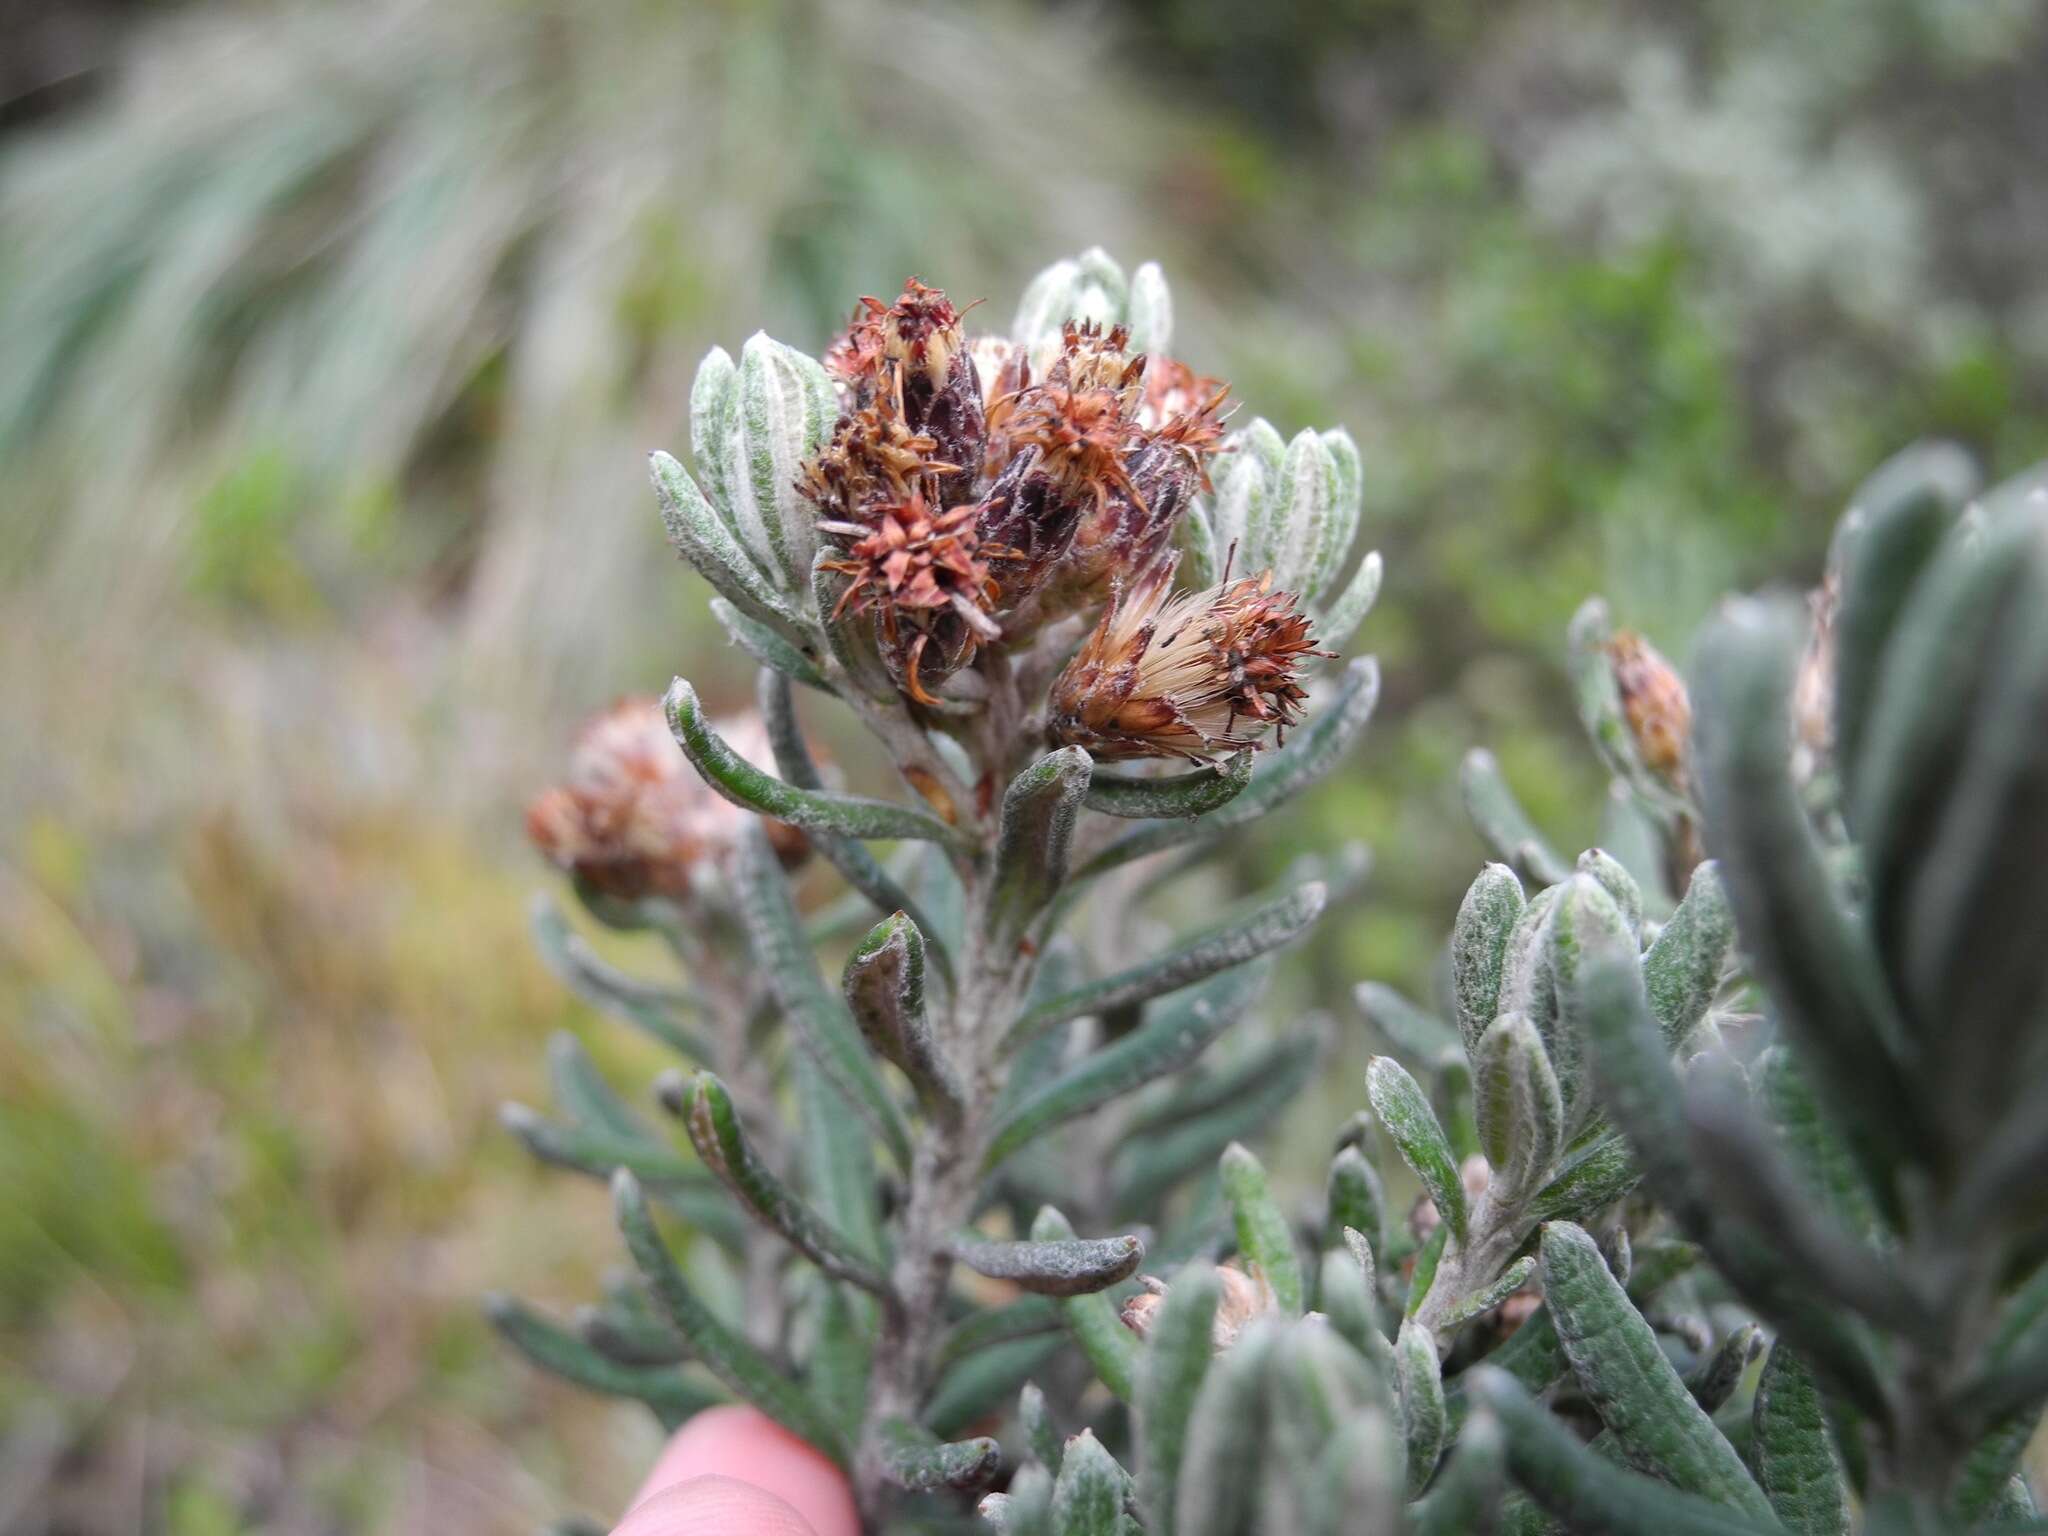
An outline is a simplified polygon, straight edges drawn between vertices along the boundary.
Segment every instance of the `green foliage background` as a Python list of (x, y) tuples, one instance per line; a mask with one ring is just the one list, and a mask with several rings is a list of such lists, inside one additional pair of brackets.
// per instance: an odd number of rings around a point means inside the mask
[[(106, 12), (84, 74), (57, 60), (0, 133), (0, 1186), (0, 1528), (322, 1529), (521, 1530), (564, 1505), (616, 1506), (652, 1444), (640, 1420), (537, 1380), (489, 1340), (472, 1299), (487, 1285), (566, 1299), (615, 1246), (601, 1197), (533, 1170), (491, 1118), (500, 1098), (535, 1096), (545, 1031), (590, 1022), (526, 955), (519, 808), (585, 710), (683, 671), (735, 704), (748, 683), (662, 539), (640, 469), (645, 449), (678, 444), (695, 359), (759, 326), (815, 351), (859, 292), (891, 292), (906, 273), (999, 303), (1044, 262), (1092, 243), (1168, 266), (1188, 361), (1228, 378), (1282, 429), (1341, 420), (1365, 450), (1369, 536), (1388, 558), (1387, 590), (1359, 644), (1381, 655), (1388, 697), (1351, 771), (1246, 847), (1225, 878), (1249, 891), (1302, 850), (1360, 837), (1376, 849), (1374, 880), (1292, 963), (1288, 1005), (1337, 1013), (1358, 1066), (1372, 1044), (1347, 999), (1363, 976), (1425, 988), (1438, 939), (1482, 852), (1456, 807), (1455, 762), (1483, 742), (1561, 846), (1583, 846), (1599, 788), (1558, 668), (1565, 618), (1589, 591), (1673, 651), (1722, 588), (1812, 576), (1841, 496), (1893, 446), (1931, 432), (1959, 437), (1999, 476), (2048, 453), (2048, 186), (2030, 172), (2047, 128), (2048, 7), (2037, 0), (1813, 0), (1801, 6), (1147, 1), (1127, 8), (725, 0), (685, 7), (380, 0), (372, 6), (204, 5)], [(625, 1081), (646, 1067), (612, 1030), (583, 1031)], [(813, 721), (857, 783), (872, 767), (822, 710)], [(1313, 1152), (1337, 1112), (1295, 1117)]]

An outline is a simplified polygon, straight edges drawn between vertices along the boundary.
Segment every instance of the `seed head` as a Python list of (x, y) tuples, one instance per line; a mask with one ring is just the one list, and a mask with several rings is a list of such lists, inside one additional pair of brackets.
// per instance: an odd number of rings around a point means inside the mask
[(1689, 780), (1687, 757), (1692, 712), (1685, 684), (1674, 667), (1638, 633), (1617, 630), (1606, 646), (1622, 709), (1638, 754), (1644, 766), (1680, 795), (1686, 793)]
[[(684, 901), (692, 894), (694, 881), (729, 855), (749, 815), (712, 792), (692, 769), (671, 734), (660, 701), (638, 696), (622, 699), (584, 725), (574, 744), (565, 781), (540, 793), (527, 807), (528, 836), (544, 856), (604, 894), (623, 900), (658, 897)], [(769, 751), (765, 729), (757, 716), (747, 715), (720, 724), (720, 732), (747, 756)], [(808, 848), (801, 832), (782, 823), (768, 822), (769, 836), (786, 864), (799, 862)]]
[(1050, 734), (1059, 745), (1082, 745), (1099, 758), (1177, 757), (1199, 762), (1260, 744), (1270, 727), (1280, 734), (1299, 720), (1306, 696), (1297, 674), (1304, 657), (1331, 655), (1314, 647), (1309, 621), (1290, 594), (1273, 592), (1271, 573), (1228, 581), (1207, 591), (1169, 594), (1173, 564), (1166, 560), (1132, 589), (1120, 593), (1053, 687)]

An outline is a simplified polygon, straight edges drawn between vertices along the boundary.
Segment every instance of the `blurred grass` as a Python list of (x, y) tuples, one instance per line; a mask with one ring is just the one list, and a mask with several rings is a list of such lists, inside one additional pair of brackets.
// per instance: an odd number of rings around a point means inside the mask
[[(2048, 207), (2030, 169), (2045, 7), (2030, 0), (1650, 8), (1623, 17), (1562, 3), (1236, 8), (1161, 0), (1113, 17), (1088, 8), (736, 1), (671, 8), (386, 0), (369, 7), (187, 5), (151, 17), (58, 116), (0, 137), (0, 711), (0, 1531), (525, 1530), (562, 1508), (614, 1509), (653, 1441), (640, 1419), (539, 1380), (488, 1338), (474, 1303), (492, 1285), (566, 1303), (616, 1249), (596, 1190), (531, 1168), (491, 1118), (500, 1098), (538, 1099), (546, 1031), (578, 1028), (623, 1087), (645, 1082), (651, 1058), (569, 1001), (527, 953), (517, 809), (582, 711), (686, 669), (722, 704), (748, 685), (659, 536), (639, 467), (647, 447), (678, 444), (696, 357), (759, 326), (815, 349), (855, 296), (918, 274), (1006, 314), (1023, 277), (1086, 243), (1169, 265), (1186, 355), (1284, 427), (1344, 421), (1360, 439), (1388, 594), (1362, 636), (1388, 679), (1382, 717), (1340, 780), (1248, 841), (1222, 878), (1249, 889), (1303, 851), (1363, 837), (1378, 856), (1371, 885), (1296, 957), (1277, 1007), (1337, 1013), (1348, 1049), (1293, 1135), (1299, 1165), (1358, 1098), (1351, 982), (1371, 975), (1419, 990), (1479, 849), (1455, 803), (1456, 760), (1484, 741), (1561, 845), (1589, 842), (1599, 787), (1557, 668), (1565, 616), (1592, 589), (1675, 654), (1717, 590), (1815, 570), (1821, 538), (1858, 473), (1911, 435), (1949, 432), (2007, 471), (2048, 450)], [(875, 767), (840, 719), (811, 712), (856, 779)]]

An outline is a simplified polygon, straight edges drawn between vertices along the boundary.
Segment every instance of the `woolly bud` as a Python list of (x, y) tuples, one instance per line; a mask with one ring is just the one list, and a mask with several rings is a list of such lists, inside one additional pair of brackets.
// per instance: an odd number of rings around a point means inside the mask
[(1692, 710), (1685, 684), (1675, 668), (1640, 635), (1623, 629), (1614, 634), (1605, 647), (1626, 722), (1642, 765), (1677, 793), (1685, 794), (1689, 780), (1688, 755)]

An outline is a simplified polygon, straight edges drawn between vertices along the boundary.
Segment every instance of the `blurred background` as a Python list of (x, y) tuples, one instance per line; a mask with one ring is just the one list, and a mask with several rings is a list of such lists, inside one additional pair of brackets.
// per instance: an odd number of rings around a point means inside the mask
[[(759, 327), (816, 351), (860, 295), (920, 274), (1005, 323), (1026, 276), (1089, 243), (1168, 267), (1181, 320), (1177, 351), (1281, 426), (1348, 424), (1365, 451), (1368, 536), (1388, 558), (1387, 593), (1357, 643), (1381, 655), (1387, 698), (1354, 763), (1247, 847), (1229, 877), (1254, 886), (1304, 849), (1361, 837), (1378, 855), (1371, 884), (1298, 955), (1285, 1005), (1335, 1013), (1347, 1043), (1311, 1141), (1354, 1104), (1367, 1037), (1348, 995), (1368, 975), (1418, 989), (1481, 849), (1457, 808), (1455, 762), (1484, 743), (1561, 845), (1590, 841), (1600, 786), (1559, 671), (1565, 618), (1590, 591), (1673, 653), (1724, 587), (1814, 578), (1829, 524), (1862, 471), (1918, 434), (1955, 435), (2002, 474), (2048, 452), (2047, 4), (2040, 0), (1807, 0), (1797, 5), (1490, 0), (925, 4), (912, 0), (361, 0), (348, 4), (0, 0), (0, 1531), (525, 1531), (566, 1508), (616, 1509), (654, 1443), (641, 1415), (542, 1381), (488, 1335), (475, 1300), (488, 1286), (571, 1302), (617, 1250), (599, 1189), (535, 1170), (493, 1119), (501, 1098), (538, 1098), (546, 1032), (575, 1028), (626, 1084), (651, 1063), (544, 976), (523, 937), (528, 894), (548, 877), (523, 845), (519, 812), (584, 712), (686, 670), (722, 704), (749, 682), (659, 533), (643, 453), (680, 445), (695, 360)], [(814, 710), (854, 777), (860, 745)]]

